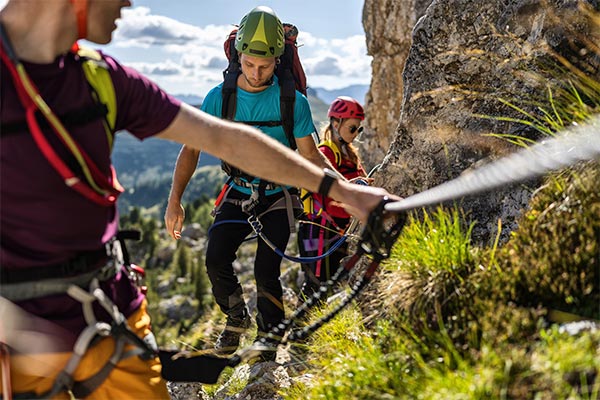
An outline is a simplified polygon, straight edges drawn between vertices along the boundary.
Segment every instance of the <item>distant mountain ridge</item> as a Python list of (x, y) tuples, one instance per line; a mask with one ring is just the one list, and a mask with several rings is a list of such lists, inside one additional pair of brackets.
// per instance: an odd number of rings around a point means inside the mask
[(366, 95), (369, 89), (369, 85), (361, 85), (357, 84), (355, 85), (351, 85), (343, 88), (330, 90), (322, 88), (313, 88), (319, 98), (325, 102), (325, 103), (330, 104), (336, 97), (344, 95), (345, 96), (349, 96), (354, 98), (364, 105), (365, 101)]

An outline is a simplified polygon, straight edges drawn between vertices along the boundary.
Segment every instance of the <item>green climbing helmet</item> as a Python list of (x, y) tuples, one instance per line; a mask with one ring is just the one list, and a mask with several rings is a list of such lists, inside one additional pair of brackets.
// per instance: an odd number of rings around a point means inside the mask
[(278, 57), (282, 55), (284, 51), (284, 30), (281, 22), (275, 13), (271, 8), (264, 6), (258, 6), (252, 10), (246, 15), (241, 20), (235, 41), (235, 49), (239, 52), (252, 56), (265, 58), (270, 57)]

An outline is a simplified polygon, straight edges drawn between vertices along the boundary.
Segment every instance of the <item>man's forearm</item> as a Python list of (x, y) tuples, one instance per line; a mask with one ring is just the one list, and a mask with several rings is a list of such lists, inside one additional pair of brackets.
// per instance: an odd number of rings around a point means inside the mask
[(181, 149), (177, 159), (173, 175), (173, 180), (169, 199), (180, 202), (184, 192), (189, 182), (195, 171), (200, 154), (199, 150), (192, 149), (184, 145)]

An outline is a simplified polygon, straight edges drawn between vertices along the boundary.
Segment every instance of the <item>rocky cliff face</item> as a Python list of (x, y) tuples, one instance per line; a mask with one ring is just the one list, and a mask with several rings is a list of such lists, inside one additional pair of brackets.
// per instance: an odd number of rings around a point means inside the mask
[[(453, 178), (474, 165), (515, 150), (506, 140), (489, 137), (488, 133), (512, 134), (539, 140), (538, 132), (521, 124), (484, 118), (480, 115), (524, 118), (499, 100), (505, 99), (529, 111), (541, 104), (548, 105), (548, 87), (561, 80), (561, 76), (547, 76), (541, 67), (551, 52), (565, 57), (585, 55), (576, 35), (597, 41), (599, 32), (590, 32), (580, 5), (586, 3), (598, 8), (597, 2), (557, 0), (551, 3), (528, 0), (492, 0), (481, 2), (466, 0), (435, 0), (424, 10), (424, 1), (400, 2), (388, 0), (366, 0), (363, 17), (369, 51), (373, 58), (373, 79), (367, 100), (368, 132), (363, 154), (370, 167), (385, 153), (385, 159), (375, 182), (402, 196), (414, 194)], [(508, 188), (464, 201), (460, 204), (477, 224), (473, 237), (484, 242), (494, 237), (498, 218), (502, 218), (506, 232), (513, 228), (515, 219), (529, 199), (529, 189)], [(598, 60), (585, 60), (594, 74)], [(568, 21), (572, 29), (568, 31), (558, 23)], [(415, 23), (422, 11), (424, 16)]]
[(412, 0), (406, 1), (384, 0), (366, 0), (363, 9), (363, 25), (365, 29), (368, 53), (373, 57), (372, 65), (373, 77), (370, 89), (366, 98), (367, 129), (363, 136), (363, 161), (369, 170), (382, 161), (394, 137), (400, 114), (403, 89), (402, 71), (411, 46), (411, 32), (416, 22), (424, 13), (431, 0)]

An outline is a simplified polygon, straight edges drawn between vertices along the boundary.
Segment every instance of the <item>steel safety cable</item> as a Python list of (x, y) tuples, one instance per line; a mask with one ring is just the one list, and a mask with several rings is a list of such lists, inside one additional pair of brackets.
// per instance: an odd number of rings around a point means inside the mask
[(568, 129), (563, 133), (521, 150), (439, 185), (399, 201), (386, 204), (386, 211), (399, 212), (436, 204), (491, 190), (500, 187), (516, 183), (542, 175), (553, 170), (557, 170), (580, 161), (590, 160), (600, 157), (600, 116), (595, 116), (589, 121)]

